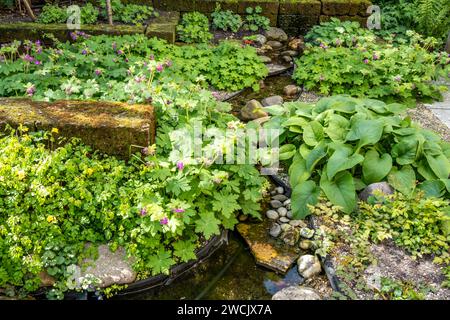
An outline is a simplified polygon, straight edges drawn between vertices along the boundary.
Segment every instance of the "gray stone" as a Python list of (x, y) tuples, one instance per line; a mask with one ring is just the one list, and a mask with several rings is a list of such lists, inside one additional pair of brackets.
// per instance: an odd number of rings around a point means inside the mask
[(281, 235), (280, 239), (282, 239), (286, 244), (290, 246), (294, 246), (298, 241), (300, 237), (299, 231), (297, 228), (291, 227), (290, 228), (286, 228)]
[(285, 223), (289, 223), (290, 220), (286, 217), (285, 216), (281, 216), (279, 219), (280, 222)]
[(280, 225), (276, 223), (274, 223), (271, 227), (269, 231), (269, 233), (271, 236), (276, 238), (277, 237), (280, 235), (282, 230)]
[(293, 60), (293, 58), (289, 56), (282, 56), (282, 60), (287, 63), (291, 63)]
[(283, 91), (285, 95), (291, 97), (296, 95), (300, 92), (300, 88), (297, 86), (292, 84), (284, 87)]
[(77, 266), (77, 270), (75, 278), (78, 287), (86, 276), (92, 276), (96, 278), (100, 281), (99, 286), (101, 289), (115, 284), (119, 285), (128, 284), (134, 282), (136, 278), (136, 273), (132, 267), (132, 262), (127, 257), (125, 249), (123, 247), (119, 247), (115, 252), (110, 251), (108, 245), (103, 244), (98, 247), (98, 256), (97, 260), (93, 261), (90, 259), (85, 259), (81, 265), (87, 265), (87, 268), (81, 268)]
[(270, 200), (270, 204), (272, 208), (277, 209), (281, 207), (282, 207), (282, 203), (280, 201), (276, 200), (272, 200), (271, 202)]
[(272, 59), (271, 58), (267, 56), (262, 55), (258, 57), (260, 58), (260, 60), (264, 63), (271, 63)]
[(319, 260), (317, 256), (309, 255), (304, 255), (299, 258), (297, 262), (298, 266), (298, 271), (300, 275), (306, 279), (310, 278), (320, 273), (322, 269), (321, 270), (321, 265)]
[(292, 219), (293, 218), (293, 214), (291, 210), (288, 210), (287, 215), (286, 216), (290, 219)]
[(310, 250), (308, 249), (312, 248), (312, 241), (310, 240), (302, 240), (301, 242), (300, 240), (299, 247), (304, 250)]
[(259, 101), (253, 99), (253, 100), (248, 101), (246, 105), (241, 109), (240, 113), (241, 119), (245, 121), (249, 121), (264, 117), (267, 117), (268, 115), (263, 109), (263, 107)]
[(276, 187), (275, 189), (276, 193), (280, 194), (284, 194), (284, 188), (282, 187)]
[(287, 214), (287, 209), (283, 207), (281, 207), (277, 209), (277, 211), (281, 217), (285, 217)]
[(269, 71), (269, 76), (273, 76), (284, 73), (285, 72), (293, 67), (292, 65), (288, 66), (277, 64), (271, 63), (266, 65)]
[(263, 35), (259, 34), (255, 36), (255, 42), (261, 45), (263, 45), (267, 42), (267, 38)]
[(280, 96), (269, 96), (271, 97), (264, 98), (261, 102), (264, 107), (266, 107), (276, 105), (280, 105), (284, 102), (282, 97)]
[(278, 49), (284, 46), (283, 45), (281, 42), (277, 41), (275, 41), (271, 40), (266, 43), (266, 45), (274, 49)]
[(303, 228), (306, 227), (306, 223), (304, 221), (300, 220), (292, 220), (288, 223), (294, 227), (298, 227), (299, 226)]
[(283, 202), (287, 200), (289, 198), (282, 194), (278, 194), (272, 197), (273, 200), (277, 200), (281, 202)]
[(392, 187), (386, 182), (382, 182), (378, 183), (374, 183), (369, 185), (359, 194), (359, 198), (364, 201), (367, 201), (370, 196), (373, 196), (375, 191), (381, 192), (381, 193), (386, 195), (391, 194), (393, 194), (394, 191)]
[(300, 235), (304, 238), (309, 239), (313, 237), (314, 235), (314, 230), (310, 229), (306, 227), (302, 227), (300, 231)]
[(283, 202), (283, 205), (287, 205), (291, 204), (291, 200), (289, 197), (287, 200)]
[(279, 218), (279, 214), (276, 211), (272, 210), (268, 210), (266, 213), (267, 218), (274, 220), (277, 220)]
[(292, 226), (291, 226), (287, 223), (282, 223), (281, 226), (282, 231), (285, 231), (292, 228)]
[(272, 300), (320, 300), (321, 298), (319, 294), (313, 289), (308, 287), (296, 286), (292, 286), (284, 288), (276, 293), (272, 296)]
[(274, 27), (270, 27), (266, 32), (266, 36), (268, 40), (272, 40), (279, 41), (283, 42), (288, 40), (288, 36), (287, 35), (282, 29)]
[(298, 51), (292, 50), (288, 50), (281, 52), (282, 57), (283, 56), (287, 56), (294, 57), (298, 56)]

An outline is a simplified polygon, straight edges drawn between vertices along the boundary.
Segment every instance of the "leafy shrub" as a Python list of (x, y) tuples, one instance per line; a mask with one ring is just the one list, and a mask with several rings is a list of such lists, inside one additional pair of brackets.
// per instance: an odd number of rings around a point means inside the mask
[(42, 11), (39, 16), (37, 20), (38, 22), (46, 24), (55, 23), (62, 23), (66, 22), (68, 17), (67, 12), (65, 8), (62, 8), (57, 5), (46, 4), (42, 9)]
[(3, 7), (10, 8), (10, 9), (14, 7), (15, 0), (0, 0), (0, 8)]
[(81, 17), (81, 23), (84, 24), (93, 24), (97, 22), (99, 13), (99, 10), (92, 5), (91, 3), (87, 3), (87, 4), (81, 7), (81, 13), (80, 11)]
[(349, 94), (353, 96), (363, 96), (377, 98), (394, 97), (405, 99), (430, 97), (436, 99), (441, 97), (439, 88), (430, 81), (440, 76), (448, 76), (450, 58), (445, 54), (429, 52), (418, 43), (411, 45), (400, 45), (396, 47), (386, 44), (379, 45), (369, 42), (351, 48), (343, 47), (330, 47), (326, 44), (322, 44), (321, 47), (313, 47), (309, 46), (304, 55), (297, 60), (297, 68), (293, 77), (298, 83), (304, 85), (308, 90), (315, 89), (324, 94)]
[(245, 18), (244, 28), (251, 31), (257, 31), (261, 29), (264, 30), (268, 30), (270, 26), (270, 20), (266, 17), (261, 15), (263, 9), (259, 6), (254, 7), (256, 8), (248, 7), (246, 9), (246, 14), (247, 14)]
[(447, 36), (450, 29), (450, 0), (417, 0), (415, 4), (414, 16), (417, 24), (417, 31), (429, 36), (433, 36), (437, 38), (441, 38), (446, 39)]
[(236, 32), (239, 30), (243, 23), (241, 18), (239, 14), (234, 14), (231, 10), (223, 11), (220, 10), (220, 5), (218, 5), (215, 10), (211, 15), (212, 19), (212, 26), (216, 29), (218, 29), (226, 31), (230, 30)]
[[(153, 16), (158, 16), (159, 14), (155, 11), (153, 7), (145, 5), (129, 4), (124, 4), (119, 0), (111, 0), (111, 7), (113, 15), (113, 21), (122, 22), (128, 24), (139, 24), (143, 22)], [(100, 5), (102, 9), (101, 14), (104, 19), (107, 19), (106, 4), (106, 0), (101, 0)]]
[(410, 197), (416, 188), (416, 181), (420, 181), (417, 188), (425, 191), (428, 196), (448, 196), (450, 189), (450, 144), (442, 141), (435, 133), (423, 129), (412, 123), (409, 118), (403, 118), (399, 115), (405, 110), (405, 106), (396, 103), (390, 104), (370, 99), (357, 99), (346, 96), (335, 96), (321, 99), (317, 104), (289, 103), (268, 109), (274, 116), (264, 127), (269, 128), (282, 128), (280, 139), (280, 160), (288, 161), (290, 182), (293, 189), (292, 198), (292, 209), (295, 217), (302, 218), (309, 214), (308, 204), (315, 205), (321, 192), (335, 205), (340, 206), (345, 213), (351, 213), (356, 207), (356, 191), (364, 188), (366, 184), (387, 180), (397, 190)]
[(181, 41), (188, 43), (205, 43), (211, 41), (212, 35), (209, 31), (209, 23), (208, 19), (204, 14), (197, 12), (184, 13), (181, 23), (177, 27), (177, 32), (179, 37)]

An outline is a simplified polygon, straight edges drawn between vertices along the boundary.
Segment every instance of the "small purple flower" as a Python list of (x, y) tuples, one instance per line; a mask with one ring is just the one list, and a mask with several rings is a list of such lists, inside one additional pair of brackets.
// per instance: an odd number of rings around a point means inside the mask
[(149, 57), (150, 60), (154, 60), (155, 58), (153, 54), (152, 53)]
[(129, 60), (128, 58), (127, 58), (125, 58), (125, 62), (127, 62), (128, 64)]
[(26, 54), (23, 58), (24, 60), (28, 62), (32, 62), (34, 61), (34, 57), (33, 57), (28, 54)]
[(170, 100), (168, 100), (166, 101), (167, 105), (173, 104), (172, 103), (172, 101)]
[(33, 96), (35, 92), (35, 86), (33, 85), (29, 87), (26, 90), (26, 94), (29, 96)]
[(117, 49), (117, 54), (120, 55), (124, 54), (123, 53), (123, 51), (119, 49), (118, 51)]
[(163, 225), (167, 225), (168, 223), (168, 219), (169, 218), (165, 217), (164, 218), (160, 220), (160, 224)]
[(394, 81), (399, 82), (400, 82), (402, 78), (401, 79), (401, 75), (398, 75), (394, 77)]
[(336, 46), (340, 46), (342, 43), (343, 42), (339, 39), (336, 39), (335, 42)]
[(81, 55), (87, 55), (87, 50), (85, 49), (84, 50), (83, 49), (81, 53), (83, 54)]
[(42, 47), (38, 47), (40, 48), (37, 48), (36, 53), (40, 54), (41, 52), (42, 54)]
[(366, 64), (370, 63), (369, 62), (369, 60), (367, 58), (362, 61)]
[(320, 47), (323, 49), (327, 49), (329, 47), (323, 43), (320, 43)]
[(99, 76), (103, 73), (102, 72), (100, 69), (96, 69), (95, 72), (96, 75)]
[(147, 210), (144, 208), (143, 207), (140, 211), (140, 215), (142, 216), (146, 216), (147, 214)]
[(169, 60), (165, 62), (165, 66), (167, 67), (171, 67), (172, 66), (172, 62), (173, 61)]
[(39, 40), (38, 40), (34, 43), (38, 46), (42, 45), (41, 44), (41, 41)]
[(173, 212), (178, 213), (183, 213), (186, 211), (184, 209), (180, 208), (177, 208), (173, 209)]
[(115, 42), (113, 42), (112, 45), (113, 50), (116, 50), (117, 46)]
[(373, 60), (378, 60), (379, 59), (379, 55), (377, 55), (376, 53), (372, 55), (374, 56), (373, 57), (372, 56)]
[(75, 34), (77, 33), (71, 32), (70, 35), (73, 41), (77, 40), (78, 36)]
[(41, 65), (41, 61), (37, 60), (35, 61), (35, 65)]
[(182, 171), (184, 168), (184, 163), (181, 161), (177, 162), (177, 166), (176, 164), (178, 170)]
[(146, 147), (141, 150), (142, 155), (147, 156), (149, 153), (149, 149)]
[(156, 70), (159, 72), (162, 72), (164, 68), (163, 65), (159, 64), (156, 66)]

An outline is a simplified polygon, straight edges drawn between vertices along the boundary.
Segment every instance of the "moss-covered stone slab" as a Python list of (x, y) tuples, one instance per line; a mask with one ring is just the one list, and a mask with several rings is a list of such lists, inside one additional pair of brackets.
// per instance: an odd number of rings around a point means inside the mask
[(262, 9), (262, 15), (267, 16), (267, 17), (275, 15), (276, 16), (278, 15), (279, 3), (278, 1), (262, 0), (246, 0), (244, 1), (239, 1), (238, 4), (238, 13), (242, 14), (246, 14), (246, 11), (245, 11), (247, 7), (253, 7), (260, 6)]
[(145, 31), (145, 35), (150, 38), (155, 37), (166, 40), (170, 43), (174, 43), (176, 39), (176, 24), (168, 23), (155, 23), (148, 25)]
[(190, 0), (153, 0), (154, 7), (162, 10), (171, 11), (179, 11), (190, 12), (195, 11), (195, 5), (196, 1)]
[[(342, 21), (355, 21), (359, 22), (362, 27), (365, 27), (367, 24), (367, 17), (355, 16), (335, 16)], [(327, 22), (331, 20), (332, 16), (322, 15), (320, 17), (320, 22)]]
[(319, 23), (319, 16), (314, 16), (292, 15), (279, 15), (278, 20), (278, 26), (287, 32), (288, 35), (297, 35), (299, 34), (303, 35), (307, 33), (313, 26)]
[(321, 12), (321, 2), (318, 0), (280, 0), (279, 11), (279, 15), (292, 15), (296, 14), (304, 16), (319, 16)]
[(151, 105), (131, 105), (123, 103), (116, 103), (88, 101), (59, 101), (51, 103), (45, 102), (36, 102), (29, 99), (20, 99), (0, 98), (0, 125), (2, 129), (7, 125), (17, 127), (21, 124), (28, 127), (31, 131), (42, 130), (49, 131), (57, 127), (60, 136), (68, 138), (80, 138), (83, 143), (103, 153), (127, 158), (130, 154), (130, 146), (135, 145), (144, 147), (155, 143), (156, 121), (154, 109)]
[(295, 248), (287, 245), (275, 239), (269, 235), (269, 231), (271, 222), (266, 218), (263, 222), (257, 223), (239, 223), (236, 228), (247, 244), (255, 258), (257, 264), (283, 274), (287, 272), (299, 256), (300, 252), (299, 248)]

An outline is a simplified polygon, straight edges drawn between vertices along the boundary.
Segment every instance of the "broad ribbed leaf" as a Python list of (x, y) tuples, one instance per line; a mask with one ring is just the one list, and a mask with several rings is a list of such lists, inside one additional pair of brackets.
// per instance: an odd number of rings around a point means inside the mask
[(432, 170), (436, 175), (437, 177), (441, 179), (445, 179), (449, 178), (450, 172), (450, 161), (442, 154), (438, 156), (433, 156), (426, 154), (426, 158), (429, 165)]
[(308, 209), (307, 205), (313, 205), (317, 204), (319, 195), (320, 195), (320, 190), (313, 181), (309, 180), (299, 184), (294, 188), (291, 196), (291, 200), (292, 212), (295, 219), (303, 219), (310, 214), (310, 210)]
[(364, 157), (359, 154), (355, 154), (351, 155), (352, 153), (352, 149), (348, 147), (343, 146), (340, 148), (336, 149), (332, 155), (329, 159), (327, 163), (327, 170), (328, 180), (332, 180), (337, 173), (352, 168), (363, 161)]
[(394, 166), (388, 176), (388, 181), (391, 185), (394, 188), (398, 191), (408, 196), (411, 195), (415, 187), (416, 176), (414, 171), (410, 165), (406, 165), (399, 170)]
[(303, 139), (306, 144), (313, 147), (317, 145), (323, 138), (323, 129), (320, 123), (316, 121), (310, 121), (303, 129)]
[(330, 201), (335, 205), (340, 206), (345, 213), (351, 213), (354, 209), (356, 205), (356, 193), (353, 178), (349, 172), (345, 171), (337, 174), (333, 180), (329, 181), (326, 174), (322, 174), (320, 182), (320, 186), (322, 190)]
[(380, 158), (377, 150), (372, 149), (366, 152), (364, 160), (362, 164), (363, 176), (364, 181), (369, 184), (382, 181), (389, 173), (392, 167), (392, 160), (391, 156), (387, 153), (383, 154)]

